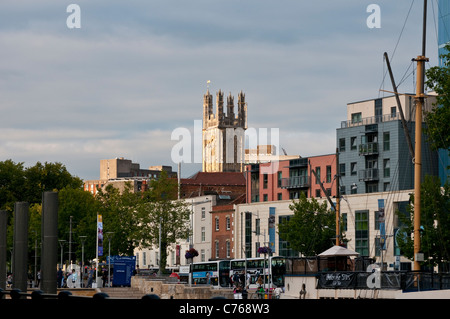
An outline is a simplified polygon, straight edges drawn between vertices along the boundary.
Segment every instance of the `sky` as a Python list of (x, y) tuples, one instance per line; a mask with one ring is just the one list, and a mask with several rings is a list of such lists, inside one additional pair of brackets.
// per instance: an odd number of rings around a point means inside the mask
[[(169, 165), (178, 170), (170, 153), (179, 140), (172, 139), (172, 133), (178, 128), (188, 128), (194, 144), (194, 121), (202, 119), (203, 96), (208, 87), (213, 96), (219, 89), (236, 97), (241, 90), (245, 93), (248, 110), (248, 126), (257, 130), (279, 128), (279, 144), (289, 155), (314, 156), (334, 153), (336, 148), (336, 130), (346, 118), (347, 103), (390, 95), (379, 90), (392, 90), (382, 53), (388, 53), (397, 83), (406, 78), (398, 88), (399, 92), (414, 92), (415, 75), (408, 71), (412, 59), (421, 54), (423, 0), (342, 0), (305, 1), (301, 0), (131, 0), (127, 1), (85, 0), (58, 1), (50, 0), (2, 0), (0, 6), (0, 162), (9, 159), (31, 167), (38, 162), (62, 162), (72, 174), (86, 180), (99, 178), (100, 160), (121, 157), (129, 159), (145, 168), (157, 165)], [(430, 0), (428, 5), (427, 46), (428, 67), (437, 65), (437, 0)], [(201, 163), (183, 163), (181, 176), (186, 177), (201, 169)], [(379, 6), (379, 19), (373, 20), (375, 11), (366, 11), (371, 3)], [(79, 21), (72, 10), (66, 11), (72, 3), (80, 7)], [(379, 28), (370, 28), (367, 19), (379, 22)], [(70, 28), (74, 22), (80, 22), (78, 27)]]

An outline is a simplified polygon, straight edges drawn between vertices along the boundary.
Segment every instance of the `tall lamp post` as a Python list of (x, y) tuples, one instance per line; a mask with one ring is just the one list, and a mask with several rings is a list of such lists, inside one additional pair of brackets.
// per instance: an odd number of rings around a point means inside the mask
[(83, 283), (84, 267), (84, 246), (87, 236), (79, 236), (80, 239), (82, 244), (82, 258), (81, 271), (80, 286), (83, 287), (84, 287)]
[(60, 266), (62, 270), (63, 267), (63, 245), (65, 241), (66, 243), (66, 240), (58, 240), (59, 243), (61, 248), (61, 259)]
[(110, 272), (110, 263), (111, 259), (110, 250), (110, 246), (111, 238), (114, 233), (115, 232), (107, 232), (106, 235), (109, 244), (108, 253), (109, 258), (108, 259), (108, 287), (111, 287)]

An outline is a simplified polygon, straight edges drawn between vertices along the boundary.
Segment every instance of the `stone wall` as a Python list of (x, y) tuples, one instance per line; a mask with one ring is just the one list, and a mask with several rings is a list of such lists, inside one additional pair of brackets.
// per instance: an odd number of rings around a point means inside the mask
[(224, 297), (227, 299), (233, 299), (234, 297), (232, 289), (217, 289), (210, 286), (191, 286), (180, 283), (171, 283), (162, 279), (140, 276), (133, 276), (131, 279), (131, 286), (139, 289), (144, 294), (155, 294), (162, 299), (210, 299), (214, 297)]

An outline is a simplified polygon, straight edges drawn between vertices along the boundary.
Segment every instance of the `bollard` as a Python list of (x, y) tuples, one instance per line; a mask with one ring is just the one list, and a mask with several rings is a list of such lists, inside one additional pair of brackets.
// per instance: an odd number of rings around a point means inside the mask
[(42, 244), (41, 257), (41, 288), (45, 294), (56, 294), (57, 290), (57, 270), (55, 265), (57, 264), (57, 254), (58, 244), (57, 237), (58, 215), (58, 192), (43, 192), (41, 227)]
[(28, 202), (16, 202), (14, 208), (14, 235), (13, 258), (13, 288), (26, 292), (27, 290), (27, 272), (28, 250), (28, 220), (29, 206)]

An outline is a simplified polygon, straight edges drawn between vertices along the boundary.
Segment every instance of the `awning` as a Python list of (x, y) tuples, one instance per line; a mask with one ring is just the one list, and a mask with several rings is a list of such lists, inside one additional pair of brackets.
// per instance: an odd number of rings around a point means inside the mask
[(318, 256), (325, 257), (345, 256), (359, 256), (359, 253), (356, 252), (348, 249), (341, 246), (336, 246), (336, 245), (319, 254)]

